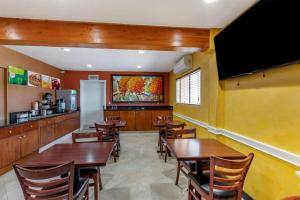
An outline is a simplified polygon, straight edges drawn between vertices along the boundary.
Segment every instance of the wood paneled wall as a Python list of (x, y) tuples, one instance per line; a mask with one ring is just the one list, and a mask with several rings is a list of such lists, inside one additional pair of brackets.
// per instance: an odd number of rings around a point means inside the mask
[(104, 80), (106, 80), (106, 100), (107, 106), (111, 100), (111, 75), (114, 74), (131, 74), (152, 75), (163, 75), (164, 77), (164, 102), (162, 103), (148, 103), (144, 104), (138, 103), (139, 104), (130, 103), (132, 104), (117, 103), (113, 105), (132, 105), (130, 106), (139, 105), (143, 106), (148, 105), (169, 105), (169, 73), (147, 72), (109, 72), (105, 71), (105, 72), (98, 71), (92, 72), (94, 71), (65, 71), (63, 81), (63, 89), (74, 89), (78, 91), (78, 104), (80, 107), (80, 80), (88, 80), (88, 75), (99, 75), (99, 79)]

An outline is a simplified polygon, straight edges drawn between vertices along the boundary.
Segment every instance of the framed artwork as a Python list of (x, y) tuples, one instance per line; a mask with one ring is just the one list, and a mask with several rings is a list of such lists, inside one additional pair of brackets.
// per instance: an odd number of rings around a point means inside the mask
[(30, 71), (28, 71), (28, 86), (39, 87), (43, 86), (42, 85), (42, 76), (41, 74)]
[(60, 79), (52, 77), (51, 79), (52, 89), (57, 90), (59, 90), (61, 88), (61, 84)]
[(164, 89), (163, 80), (163, 76), (149, 75), (112, 75), (112, 103), (128, 103), (132, 102), (137, 103), (148, 103), (163, 102), (163, 93)]
[(8, 83), (10, 84), (23, 85), (27, 85), (28, 78), (27, 73), (28, 73), (27, 70), (26, 70), (12, 66), (8, 66)]
[(52, 89), (52, 85), (51, 78), (50, 76), (42, 75), (42, 88), (47, 89)]

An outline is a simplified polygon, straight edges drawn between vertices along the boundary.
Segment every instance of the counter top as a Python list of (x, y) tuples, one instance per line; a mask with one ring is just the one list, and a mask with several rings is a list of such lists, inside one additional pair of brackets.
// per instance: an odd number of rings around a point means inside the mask
[(30, 122), (36, 121), (49, 118), (55, 117), (63, 115), (71, 114), (79, 111), (69, 111), (71, 112), (58, 113), (45, 116), (32, 117), (32, 118), (27, 120), (27, 121), (20, 122), (10, 123), (10, 121), (6, 120), (0, 120), (0, 128), (1, 128), (23, 124)]
[(131, 111), (148, 110), (173, 110), (173, 107), (171, 106), (106, 106), (108, 107), (104, 108), (104, 111)]

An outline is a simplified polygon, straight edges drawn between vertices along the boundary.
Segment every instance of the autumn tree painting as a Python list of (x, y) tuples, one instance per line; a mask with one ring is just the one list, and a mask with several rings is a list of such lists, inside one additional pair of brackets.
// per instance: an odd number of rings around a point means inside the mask
[(131, 76), (113, 75), (112, 78), (113, 101), (114, 102), (159, 102), (163, 100), (163, 78), (160, 76), (137, 76), (133, 75)]

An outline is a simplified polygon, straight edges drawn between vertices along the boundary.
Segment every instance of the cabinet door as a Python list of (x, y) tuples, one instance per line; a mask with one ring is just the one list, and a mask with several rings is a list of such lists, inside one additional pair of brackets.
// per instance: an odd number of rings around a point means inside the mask
[(51, 126), (44, 126), (40, 128), (40, 147), (48, 144), (54, 140), (55, 139), (54, 130), (54, 125), (49, 125)]
[(65, 135), (67, 132), (65, 128), (65, 121), (57, 123), (55, 125), (54, 135), (55, 139), (59, 138)]
[(135, 114), (135, 127), (137, 131), (147, 131), (152, 129), (152, 112), (150, 111), (136, 111)]
[(120, 111), (104, 111), (104, 119), (105, 121), (106, 117), (111, 116), (120, 116)]
[(39, 138), (39, 133), (37, 128), (36, 130), (34, 130), (27, 132), (20, 137), (22, 137), (21, 142), (21, 156), (24, 157), (38, 150)]
[(121, 130), (128, 131), (135, 131), (135, 111), (120, 111), (120, 117), (122, 121), (126, 121), (126, 127), (121, 129)]
[(20, 144), (20, 140), (21, 136), (19, 135), (15, 136), (0, 140), (0, 145), (1, 149), (0, 154), (0, 167), (4, 167), (16, 161), (21, 158)]

